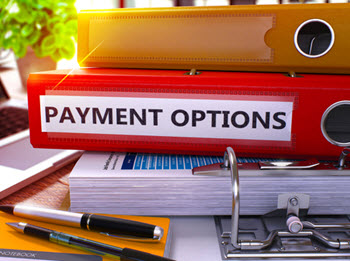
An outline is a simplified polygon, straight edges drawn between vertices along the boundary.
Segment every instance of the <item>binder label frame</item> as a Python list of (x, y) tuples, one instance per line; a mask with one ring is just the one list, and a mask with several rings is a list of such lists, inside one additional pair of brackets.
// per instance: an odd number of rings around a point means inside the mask
[(294, 104), (293, 97), (267, 97), (250, 95), (245, 97), (237, 95), (227, 96), (222, 99), (217, 99), (210, 95), (201, 94), (199, 99), (194, 95), (166, 97), (137, 97), (134, 92), (134, 97), (120, 97), (61, 95), (40, 95), (41, 121), (41, 131), (48, 133), (68, 133), (91, 134), (118, 136), (180, 137), (189, 138), (244, 140), (277, 141), (292, 142), (292, 119)]

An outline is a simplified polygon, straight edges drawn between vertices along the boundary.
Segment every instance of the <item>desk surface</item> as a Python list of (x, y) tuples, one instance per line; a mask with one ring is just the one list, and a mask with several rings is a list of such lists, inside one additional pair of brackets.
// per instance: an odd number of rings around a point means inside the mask
[(33, 183), (1, 200), (0, 199), (0, 204), (13, 204), (24, 203), (29, 205), (46, 207), (50, 208), (67, 210), (69, 207), (69, 185), (68, 178), (69, 174), (73, 167), (74, 167), (75, 163), (72, 163), (64, 167)]

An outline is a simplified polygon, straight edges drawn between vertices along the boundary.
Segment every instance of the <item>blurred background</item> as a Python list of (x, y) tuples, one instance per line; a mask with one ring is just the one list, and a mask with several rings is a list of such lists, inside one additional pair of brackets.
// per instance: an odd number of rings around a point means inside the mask
[[(192, 6), (226, 5), (231, 4), (268, 4), (291, 3), (298, 3), (298, 0), (123, 0), (125, 1), (111, 0), (102, 1), (94, 0), (78, 0), (76, 5), (78, 9), (88, 9), (93, 8), (97, 9), (106, 8), (117, 8), (121, 6), (126, 8), (143, 7), (167, 7), (183, 5)], [(306, 2), (313, 3), (324, 3), (326, 0), (306, 0)], [(347, 0), (329, 0), (328, 2), (334, 3), (339, 2), (347, 2)]]

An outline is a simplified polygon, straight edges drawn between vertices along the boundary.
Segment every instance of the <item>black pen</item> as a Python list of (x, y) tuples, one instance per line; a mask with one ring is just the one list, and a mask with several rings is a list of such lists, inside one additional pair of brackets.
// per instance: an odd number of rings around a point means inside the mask
[(87, 251), (107, 257), (114, 258), (119, 258), (123, 261), (171, 261), (171, 259), (132, 249), (128, 248), (122, 248), (87, 239), (64, 233), (40, 227), (25, 223), (19, 222), (21, 223), (5, 223), (17, 231), (32, 236), (43, 239), (62, 245)]
[(163, 230), (161, 227), (154, 225), (130, 220), (111, 217), (100, 215), (85, 213), (77, 213), (65, 211), (42, 208), (29, 206), (19, 205), (14, 206), (10, 205), (2, 205), (0, 208), (1, 211), (21, 217), (44, 222), (80, 228), (103, 233), (109, 236), (117, 236), (144, 239), (151, 239), (160, 240), (163, 235)]

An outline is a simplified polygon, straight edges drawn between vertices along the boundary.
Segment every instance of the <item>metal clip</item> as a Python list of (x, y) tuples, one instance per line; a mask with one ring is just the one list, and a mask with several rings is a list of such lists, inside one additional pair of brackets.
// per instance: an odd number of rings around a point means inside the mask
[(310, 169), (319, 165), (320, 165), (319, 161), (316, 159), (309, 159), (311, 160), (297, 161), (277, 161), (273, 162), (267, 161), (263, 161), (259, 162), (259, 165), (260, 169), (264, 170), (279, 169)]
[[(350, 249), (350, 240), (346, 239), (338, 239), (334, 240), (312, 229), (304, 230), (303, 226), (309, 227), (316, 226), (311, 223), (303, 223), (298, 217), (299, 209), (309, 208), (309, 196), (304, 194), (284, 194), (279, 197), (279, 207), (287, 209), (287, 218), (292, 218), (286, 220), (289, 231), (279, 229), (271, 231), (265, 239), (257, 240), (259, 239), (248, 240), (239, 238), (240, 199), (239, 190), (239, 176), (236, 156), (232, 148), (227, 147), (224, 157), (224, 163), (220, 163), (193, 169), (193, 174), (223, 176), (231, 175), (232, 195), (232, 203), (231, 232), (222, 231), (221, 238), (225, 238), (230, 239), (230, 245), (233, 249), (226, 248), (225, 257), (232, 258), (244, 257), (242, 258), (252, 257), (256, 258), (263, 257), (298, 257), (300, 253), (289, 252), (285, 254), (280, 252), (266, 250), (273, 245), (276, 237), (283, 238), (311, 238), (326, 245), (330, 248), (335, 249)], [(313, 257), (322, 256), (322, 253), (319, 254), (311, 251), (302, 253), (302, 256), (309, 257)], [(345, 227), (348, 224), (336, 224)], [(246, 250), (255, 250), (250, 252)]]
[(350, 147), (345, 147), (347, 148), (344, 148), (340, 156), (339, 155), (338, 163), (338, 167), (339, 169), (343, 169), (345, 167), (346, 159), (346, 158), (350, 152)]
[(184, 73), (184, 75), (188, 75), (193, 76), (201, 74), (201, 72), (199, 72), (194, 68), (193, 68), (188, 72)]
[(294, 71), (289, 71), (288, 73), (284, 74), (286, 76), (292, 78), (301, 78), (304, 76), (299, 75)]
[(239, 180), (238, 173), (237, 160), (234, 152), (231, 147), (227, 147), (226, 151), (224, 155), (224, 162), (195, 168), (192, 171), (193, 175), (223, 176), (231, 175), (232, 193), (232, 208), (231, 231), (231, 243), (235, 248), (239, 249), (240, 245), (238, 242), (238, 227), (240, 202), (239, 193)]

